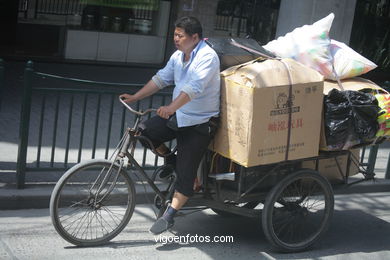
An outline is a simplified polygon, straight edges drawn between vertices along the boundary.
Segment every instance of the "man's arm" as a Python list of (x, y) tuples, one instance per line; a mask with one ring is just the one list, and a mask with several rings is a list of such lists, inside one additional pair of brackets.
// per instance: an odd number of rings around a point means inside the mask
[(188, 94), (184, 92), (180, 92), (180, 94), (167, 106), (162, 106), (157, 110), (157, 114), (161, 117), (167, 119), (172, 115), (181, 107), (187, 103), (191, 100)]
[(130, 103), (135, 102), (142, 99), (155, 93), (160, 89), (153, 80), (151, 80), (146, 84), (138, 91), (133, 95), (127, 94), (122, 94), (121, 93), (120, 98), (127, 103)]

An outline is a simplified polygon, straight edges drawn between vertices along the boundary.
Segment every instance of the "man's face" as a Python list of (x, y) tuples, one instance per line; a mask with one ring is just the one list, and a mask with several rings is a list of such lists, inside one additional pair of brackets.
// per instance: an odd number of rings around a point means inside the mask
[(198, 34), (195, 34), (191, 36), (185, 32), (185, 30), (181, 28), (177, 27), (176, 26), (174, 33), (174, 42), (177, 49), (183, 52), (188, 52), (192, 51), (198, 42), (199, 40)]

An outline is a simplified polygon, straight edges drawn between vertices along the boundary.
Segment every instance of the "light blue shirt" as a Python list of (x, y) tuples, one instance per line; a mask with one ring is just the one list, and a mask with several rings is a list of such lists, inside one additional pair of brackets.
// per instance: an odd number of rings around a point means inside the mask
[(220, 64), (219, 59), (214, 50), (201, 40), (192, 52), (188, 62), (184, 62), (184, 53), (178, 50), (172, 55), (164, 68), (158, 71), (152, 79), (160, 89), (170, 85), (175, 85), (173, 92), (173, 101), (182, 91), (189, 95), (190, 101), (176, 111), (177, 122), (179, 127), (183, 127), (195, 125), (207, 122), (211, 117), (218, 116), (220, 105)]

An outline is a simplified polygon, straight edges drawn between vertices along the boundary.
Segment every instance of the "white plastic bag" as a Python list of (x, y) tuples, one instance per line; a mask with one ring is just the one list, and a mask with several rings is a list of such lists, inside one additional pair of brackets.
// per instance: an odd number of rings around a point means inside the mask
[[(377, 66), (376, 64), (361, 55), (345, 44), (332, 39), (330, 45), (330, 52), (333, 58), (333, 62), (335, 71), (341, 80), (342, 79), (350, 78), (361, 75), (376, 68)], [(325, 75), (326, 79), (337, 80), (336, 75), (333, 73), (329, 75)]]
[(278, 37), (277, 39), (270, 42), (263, 47), (267, 50), (282, 58), (292, 58), (318, 71), (325, 76), (332, 76), (332, 58), (329, 47), (330, 43), (329, 32), (335, 15), (332, 13), (326, 17), (310, 25), (305, 25), (295, 29), (284, 36)]

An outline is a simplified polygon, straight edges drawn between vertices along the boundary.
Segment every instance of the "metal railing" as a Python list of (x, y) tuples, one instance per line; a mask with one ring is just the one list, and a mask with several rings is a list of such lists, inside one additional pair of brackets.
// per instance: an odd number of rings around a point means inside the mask
[(275, 37), (277, 23), (280, 3), (280, 0), (269, 0), (257, 1), (253, 0), (233, 1), (229, 1), (219, 0), (217, 6), (216, 14), (214, 22), (214, 30), (223, 35), (234, 37), (246, 37), (248, 36), (256, 40), (262, 44), (265, 44)]
[[(57, 76), (34, 71), (33, 64), (30, 60), (25, 68), (24, 79), (24, 91), (22, 99), (22, 106), (20, 119), (19, 142), (16, 177), (18, 189), (25, 185), (25, 174), (29, 171), (50, 171), (59, 170), (63, 171), (82, 160), (93, 158), (108, 158), (124, 132), (126, 125), (133, 121), (135, 116), (128, 112), (118, 101), (118, 94), (126, 92), (133, 93), (143, 85), (139, 84), (128, 84), (92, 81)], [(160, 106), (168, 103), (171, 98), (171, 89), (164, 92), (160, 92), (136, 104), (136, 110)], [(154, 169), (162, 160), (141, 146), (136, 149), (135, 158), (147, 169)], [(379, 146), (375, 145), (369, 148), (368, 160), (365, 164), (369, 173), (374, 172)], [(386, 179), (390, 179), (390, 154), (385, 174)], [(3, 64), (0, 59), (0, 87), (2, 86), (1, 79)], [(362, 163), (368, 149), (363, 149), (362, 156)]]
[(27, 14), (29, 7), (29, 0), (20, 0), (19, 3), (18, 11), (21, 13), (23, 13), (23, 17), (26, 18), (27, 18), (28, 14)]
[[(369, 174), (373, 174), (375, 169), (376, 162), (378, 157), (378, 151), (380, 147), (380, 145), (374, 145), (369, 147), (369, 151), (368, 158), (366, 163), (364, 163), (365, 154), (367, 150), (367, 149), (365, 146), (362, 150), (361, 155), (361, 163), (365, 166), (367, 166), (367, 173)], [(390, 179), (390, 153), (389, 153), (387, 161), (387, 165), (385, 169), (385, 173), (384, 178), (386, 179)]]
[(3, 95), (4, 95), (5, 81), (5, 74), (4, 70), (5, 70), (4, 66), (4, 62), (0, 57), (0, 111), (1, 111)]
[[(22, 99), (22, 106), (20, 119), (19, 142), (16, 176), (18, 188), (23, 188), (25, 181), (25, 173), (31, 171), (52, 171), (59, 170), (64, 171), (82, 160), (94, 158), (109, 158), (123, 134), (127, 125), (132, 125), (135, 118), (118, 100), (118, 95), (122, 93), (133, 93), (140, 88), (142, 84), (128, 84), (92, 81), (57, 76), (34, 71), (33, 63), (29, 60), (24, 73), (24, 91)], [(137, 110), (161, 106), (171, 101), (171, 91), (169, 87), (166, 91), (158, 93), (135, 104)], [(135, 158), (147, 169), (153, 169), (164, 161), (140, 145), (136, 147)]]
[(233, 36), (238, 36), (242, 34), (247, 34), (247, 30), (246, 26), (247, 18), (243, 17), (237, 17), (222, 15), (217, 15), (215, 18), (215, 24), (214, 29), (217, 30), (230, 32)]
[(385, 175), (385, 179), (390, 179), (390, 153), (389, 155), (387, 165)]

